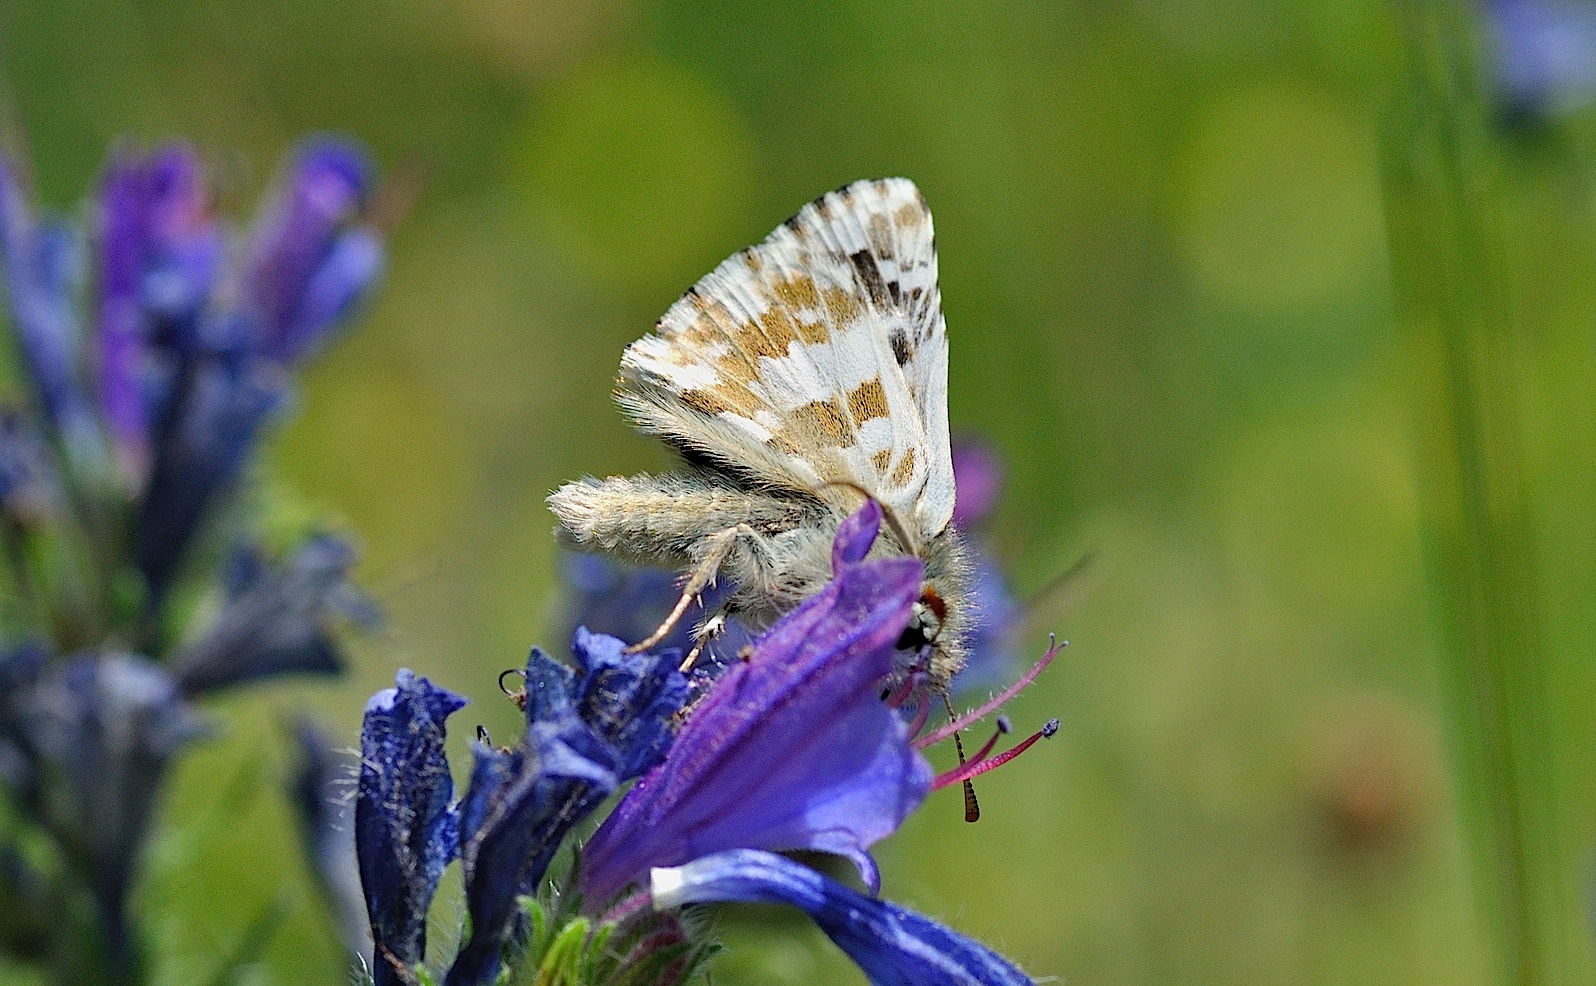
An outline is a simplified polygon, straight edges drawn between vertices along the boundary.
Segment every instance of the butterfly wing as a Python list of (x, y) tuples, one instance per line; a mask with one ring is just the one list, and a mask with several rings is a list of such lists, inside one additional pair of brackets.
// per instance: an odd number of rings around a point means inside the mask
[(861, 181), (816, 199), (762, 242), (727, 259), (669, 309), (652, 334), (630, 345), (622, 356), (618, 399), (640, 426), (757, 482), (812, 492), (831, 482), (853, 483), (870, 493), (929, 538), (943, 531), (953, 512), (953, 481), (947, 421), (947, 342), (939, 295), (932, 219), (918, 190), (907, 178)]

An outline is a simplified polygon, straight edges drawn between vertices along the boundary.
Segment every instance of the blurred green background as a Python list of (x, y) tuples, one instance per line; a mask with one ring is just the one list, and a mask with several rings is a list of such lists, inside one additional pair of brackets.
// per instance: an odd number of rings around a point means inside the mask
[[(951, 791), (934, 799), (880, 850), (887, 894), (988, 941), (1040, 976), (1094, 983), (1485, 983), (1485, 938), (1469, 887), (1443, 701), (1443, 571), (1426, 555), (1425, 454), (1431, 352), (1396, 313), (1382, 199), (1381, 132), (1400, 82), (1396, 25), (1374, 0), (1310, 4), (1099, 2), (926, 6), (892, 1), (712, 5), (494, 0), (162, 2), (7, 4), (0, 21), (12, 124), (26, 139), (45, 201), (67, 209), (90, 187), (111, 141), (189, 136), (219, 164), (234, 211), (248, 208), (286, 150), (305, 131), (338, 130), (368, 143), (386, 167), (425, 174), (414, 209), (393, 235), (391, 273), (367, 319), (311, 370), (298, 416), (275, 440), (268, 478), (291, 501), (340, 516), (365, 545), (360, 576), (392, 617), (384, 635), (360, 642), (348, 680), (231, 698), (223, 735), (181, 765), (141, 899), (169, 983), (198, 982), (274, 899), (291, 909), (250, 983), (342, 982), (341, 958), (274, 788), (289, 768), (280, 722), (308, 709), (354, 745), (363, 700), (404, 664), (478, 700), (455, 721), (458, 762), (473, 723), (514, 736), (514, 710), (496, 698), (495, 675), (550, 638), (556, 560), (543, 496), (565, 479), (665, 467), (662, 448), (630, 431), (608, 397), (618, 354), (700, 275), (823, 191), (860, 177), (902, 173), (918, 181), (936, 216), (950, 340), (952, 424), (988, 435), (1008, 457), (1011, 483), (990, 535), (1022, 593), (1036, 593), (1088, 551), (1099, 559), (1075, 592), (1040, 595), (1023, 650), (1039, 655), (1050, 629), (1072, 642), (1061, 661), (1009, 711), (1022, 729), (1058, 714), (1061, 735), (979, 785), (986, 817), (968, 827)], [(1580, 887), (1591, 887), (1596, 782), (1596, 593), (1592, 384), (1596, 348), (1596, 125), (1579, 117), (1553, 130), (1500, 136), (1508, 284), (1523, 319), (1514, 340), (1552, 748), (1549, 796)], [(863, 980), (818, 934), (795, 920), (779, 946), (746, 918), (730, 917), (716, 984)], [(1569, 948), (1593, 970), (1577, 915)]]

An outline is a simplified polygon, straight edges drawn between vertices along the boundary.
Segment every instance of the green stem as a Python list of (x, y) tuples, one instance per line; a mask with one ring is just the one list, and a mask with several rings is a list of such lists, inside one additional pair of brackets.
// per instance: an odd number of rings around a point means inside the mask
[(1524, 985), (1573, 981), (1566, 936), (1577, 913), (1571, 855), (1565, 852), (1554, 809), (1555, 752), (1541, 721), (1548, 707), (1530, 515), (1521, 469), (1514, 322), (1505, 282), (1495, 160), (1471, 63), (1475, 33), (1466, 11), (1448, 2), (1401, 4), (1407, 83), (1384, 140), (1387, 212), (1398, 303), (1415, 331), (1425, 377), (1420, 416), (1425, 442), (1422, 476), (1431, 562), (1442, 598), (1451, 746), (1473, 879), (1497, 981)]

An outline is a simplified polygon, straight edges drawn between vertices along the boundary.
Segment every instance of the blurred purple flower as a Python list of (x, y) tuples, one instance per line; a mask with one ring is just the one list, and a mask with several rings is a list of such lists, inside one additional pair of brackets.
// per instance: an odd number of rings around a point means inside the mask
[(968, 656), (965, 666), (953, 680), (954, 691), (968, 693), (991, 687), (1009, 679), (1019, 662), (1013, 642), (1015, 626), (1023, 614), (979, 529), (996, 508), (1004, 485), (1003, 461), (996, 449), (985, 440), (967, 435), (954, 440), (952, 450), (956, 495), (953, 523), (964, 533), (974, 573), (970, 607), (975, 616), (968, 639)]
[(1505, 115), (1511, 120), (1539, 119), (1571, 112), (1589, 105), (1596, 96), (1596, 5), (1586, 0), (1485, 0), (1483, 13), (1490, 40), (1488, 63)]
[(992, 445), (983, 439), (968, 435), (955, 437), (951, 449), (956, 495), (952, 523), (963, 531), (968, 531), (985, 522), (996, 508), (1005, 483), (1005, 472), (1000, 454)]
[(406, 970), (425, 957), (426, 914), (444, 867), (458, 854), (459, 814), (452, 802), (452, 782), (443, 748), (446, 718), (466, 704), (466, 699), (401, 669), (396, 678), (396, 687), (376, 693), (367, 704), (362, 731), (362, 758), (355, 805), (355, 839), (360, 876), (374, 941), (373, 977), (377, 986), (400, 986), (408, 981)]
[(517, 748), (501, 751), (481, 742), (474, 745), (475, 767), (461, 810), (462, 860), (472, 935), (457, 955), (445, 981), (452, 986), (472, 986), (493, 981), (504, 941), (518, 912), (516, 898), (534, 894), (568, 830), (624, 783), (659, 763), (672, 741), (672, 721), (687, 698), (687, 681), (675, 668), (681, 653), (629, 654), (623, 640), (577, 630), (572, 648), (576, 668), (566, 667), (534, 648), (526, 669), (526, 732)]
[(93, 412), (82, 385), (81, 332), (72, 306), (79, 276), (79, 242), (69, 227), (56, 222), (38, 220), (27, 202), (18, 173), (12, 163), (0, 157), (0, 260), (5, 264), (5, 286), (23, 366), (47, 427), (78, 467), (91, 472), (99, 440)]
[(664, 763), (636, 784), (587, 844), (582, 860), (581, 887), (590, 904), (601, 906), (654, 867), (675, 865), (731, 848), (811, 849), (849, 856), (872, 888), (879, 880), (867, 847), (894, 831), (930, 790), (933, 778), (929, 764), (909, 745), (908, 726), (881, 698), (880, 684), (893, 670), (894, 649), (920, 591), (922, 565), (916, 558), (898, 558), (861, 562), (878, 530), (881, 509), (872, 501), (840, 526), (834, 550), (835, 581), (769, 630), (746, 661), (735, 663), (693, 710)]
[(129, 150), (114, 154), (102, 183), (99, 213), (99, 295), (100, 399), (106, 425), (124, 473), (141, 481), (150, 469), (152, 430), (168, 419), (181, 366), (198, 345), (200, 315), (216, 285), (224, 254), (224, 234), (212, 211), (211, 199), (198, 157), (189, 148), (174, 146), (143, 156)]
[[(81, 278), (78, 238), (69, 226), (34, 217), (13, 164), (0, 158), (0, 253), (15, 332), (46, 434), (79, 478), (116, 474), (137, 503), (133, 555), (153, 610), (163, 602), (199, 527), (244, 469), (265, 423), (287, 402), (290, 369), (315, 350), (363, 298), (381, 271), (383, 250), (376, 232), (360, 220), (372, 186), (372, 170), (361, 151), (325, 138), (305, 144), (249, 239), (242, 268), (228, 264), (227, 233), (215, 216), (199, 156), (180, 144), (145, 153), (127, 147), (112, 156), (97, 201), (93, 277)], [(95, 332), (86, 334), (78, 308), (86, 309)], [(93, 291), (80, 307), (84, 287)]]
[(255, 230), (243, 278), (248, 310), (261, 321), (263, 353), (274, 362), (292, 364), (312, 352), (328, 331), (362, 295), (381, 268), (381, 246), (369, 230), (354, 224), (372, 187), (371, 166), (360, 148), (324, 139), (307, 146), (298, 157), (274, 200), (268, 205)]
[(874, 897), (866, 897), (796, 862), (771, 853), (745, 849), (722, 852), (673, 868), (655, 868), (651, 875), (651, 893), (655, 908), (665, 909), (696, 903), (731, 901), (786, 904), (803, 910), (866, 974), (873, 986), (942, 986), (955, 983), (985, 986), (1028, 986), (1034, 981), (1004, 957), (928, 918)]
[(373, 605), (346, 580), (355, 559), (353, 547), (339, 538), (323, 535), (307, 539), (284, 561), (269, 567), (255, 550), (241, 551), (234, 559), (228, 586), (229, 598), (209, 630), (176, 655), (174, 673), (183, 692), (189, 697), (289, 673), (334, 674), (342, 670), (342, 660), (330, 623), (336, 613), (370, 626), (379, 617)]
[(358, 761), (350, 751), (335, 748), (321, 728), (307, 718), (300, 718), (292, 724), (293, 737), (299, 752), (298, 764), (290, 779), (290, 797), (313, 878), (322, 893), (345, 948), (369, 969), (373, 952), (371, 933), (362, 892), (354, 841), (354, 784), (358, 771)]
[(132, 654), (85, 655), (45, 666), (41, 649), (8, 655), (0, 691), (0, 734), (21, 774), (9, 768), (7, 778), (26, 812), (52, 835), (76, 871), (85, 876), (99, 908), (113, 962), (130, 962), (133, 942), (127, 923), (126, 898), (137, 871), (141, 847), (168, 763), (179, 750), (205, 732), (201, 719), (184, 701), (170, 675), (156, 663)]
[[(681, 595), (677, 574), (656, 568), (631, 564), (603, 556), (563, 551), (561, 564), (565, 596), (562, 624), (568, 635), (580, 627), (629, 641), (646, 639), (661, 625)], [(755, 636), (742, 624), (733, 618), (727, 619), (692, 666), (695, 687), (706, 687)], [(701, 594), (655, 650), (678, 649), (685, 653), (695, 645), (695, 629), (735, 592), (735, 587), (724, 579)]]

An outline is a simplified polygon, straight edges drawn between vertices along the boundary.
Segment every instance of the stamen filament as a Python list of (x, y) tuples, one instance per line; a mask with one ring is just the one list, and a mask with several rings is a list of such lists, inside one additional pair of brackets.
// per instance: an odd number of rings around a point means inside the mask
[(925, 725), (929, 715), (930, 702), (921, 702), (914, 718), (909, 726), (908, 733), (909, 736), (916, 736)]
[(998, 720), (995, 732), (976, 753), (971, 760), (980, 761), (988, 755), (1000, 737), (1009, 733), (1012, 728), (1007, 716), (1001, 716)]
[(912, 742), (916, 749), (923, 749), (946, 738), (951, 735), (974, 724), (1009, 701), (1039, 676), (1063, 648), (1068, 646), (1068, 641), (1058, 642), (1050, 634), (1050, 644), (1048, 650), (1036, 664), (1010, 686), (975, 710), (956, 720), (950, 722), (929, 734), (916, 739)]
[(932, 783), (932, 790), (938, 790), (953, 784), (961, 784), (973, 778), (1003, 765), (1021, 754), (1038, 740), (1051, 737), (1058, 731), (1059, 723), (1058, 719), (1052, 719), (1041, 729), (1013, 748), (999, 755), (983, 760), (975, 760), (938, 776)]
[(652, 901), (650, 893), (644, 889), (626, 897), (617, 903), (602, 915), (599, 920), (604, 923), (618, 923), (649, 906)]

